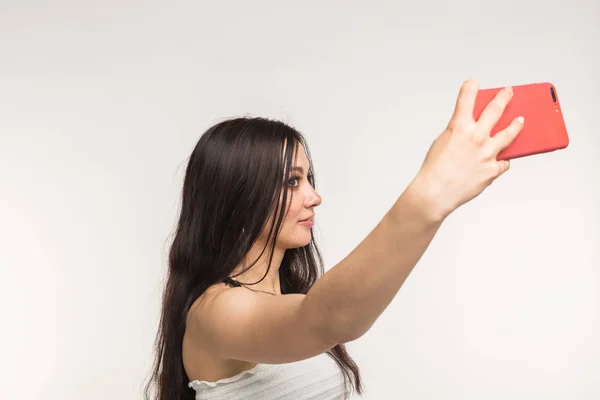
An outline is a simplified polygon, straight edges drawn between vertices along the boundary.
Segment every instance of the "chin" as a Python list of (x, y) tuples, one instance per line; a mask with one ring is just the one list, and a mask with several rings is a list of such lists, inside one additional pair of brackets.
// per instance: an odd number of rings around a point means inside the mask
[(284, 243), (283, 247), (288, 249), (305, 247), (311, 242), (310, 234), (306, 240), (297, 240), (299, 239), (284, 242)]

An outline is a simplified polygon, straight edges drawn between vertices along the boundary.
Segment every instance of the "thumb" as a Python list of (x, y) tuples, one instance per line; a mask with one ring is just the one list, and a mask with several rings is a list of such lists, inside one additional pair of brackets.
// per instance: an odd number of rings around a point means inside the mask
[(501, 161), (497, 161), (498, 167), (498, 177), (505, 173), (505, 172), (509, 170), (510, 166), (510, 161), (508, 160), (499, 160)]

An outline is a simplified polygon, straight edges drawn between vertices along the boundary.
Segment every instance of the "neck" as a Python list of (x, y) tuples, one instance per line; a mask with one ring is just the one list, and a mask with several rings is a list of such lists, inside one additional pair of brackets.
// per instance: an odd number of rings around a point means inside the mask
[[(248, 266), (256, 260), (263, 248), (257, 249), (253, 247), (246, 257), (243, 263), (236, 267), (230, 275), (238, 282), (252, 289), (269, 292), (280, 296), (281, 292), (279, 273), (279, 269), (286, 250), (276, 248), (273, 257), (269, 271), (267, 272), (269, 257), (269, 253), (270, 249), (266, 249), (260, 259), (248, 270)], [(260, 283), (252, 284), (259, 281), (265, 276)]]

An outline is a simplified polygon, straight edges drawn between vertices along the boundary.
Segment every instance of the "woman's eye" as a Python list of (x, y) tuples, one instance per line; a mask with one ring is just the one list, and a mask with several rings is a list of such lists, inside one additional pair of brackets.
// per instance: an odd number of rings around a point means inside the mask
[(298, 185), (291, 184), (291, 182), (296, 181), (297, 181), (301, 178), (297, 177), (293, 177), (295, 178), (290, 178), (292, 179), (288, 180), (288, 184), (291, 186), (295, 187)]
[[(302, 179), (303, 178), (299, 176), (295, 176), (297, 177), (294, 177), (289, 180), (288, 179), (288, 184), (293, 187), (297, 187), (299, 185), (295, 185), (290, 182), (298, 181)], [(311, 181), (313, 177), (312, 175), (308, 175), (308, 180)]]

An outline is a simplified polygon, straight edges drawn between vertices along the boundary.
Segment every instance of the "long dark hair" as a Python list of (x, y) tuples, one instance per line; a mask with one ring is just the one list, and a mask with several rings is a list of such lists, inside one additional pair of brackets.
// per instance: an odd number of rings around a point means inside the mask
[[(269, 244), (274, 229), (268, 271), (281, 225), (285, 217), (279, 208), (279, 199), (283, 189), (282, 206), (286, 204), (289, 187), (282, 177), (288, 177), (300, 143), (304, 146), (307, 159), (312, 160), (306, 141), (300, 132), (283, 122), (262, 118), (236, 118), (220, 122), (209, 128), (200, 138), (189, 159), (183, 184), (181, 210), (169, 254), (167, 279), (162, 300), (161, 316), (155, 343), (155, 359), (150, 378), (145, 388), (145, 398), (157, 400), (193, 400), (195, 393), (188, 385), (189, 381), (182, 362), (182, 345), (188, 311), (193, 302), (209, 287), (227, 278), (242, 261), (260, 234), (270, 215), (275, 215), (267, 240)], [(279, 271), (282, 294), (298, 293), (305, 294), (324, 272), (322, 258), (311, 229), (311, 242), (306, 246), (286, 250)], [(345, 382), (352, 382), (351, 388), (362, 395), (362, 384), (359, 369), (342, 343), (327, 352), (342, 369)], [(306, 178), (316, 188), (312, 163)]]

